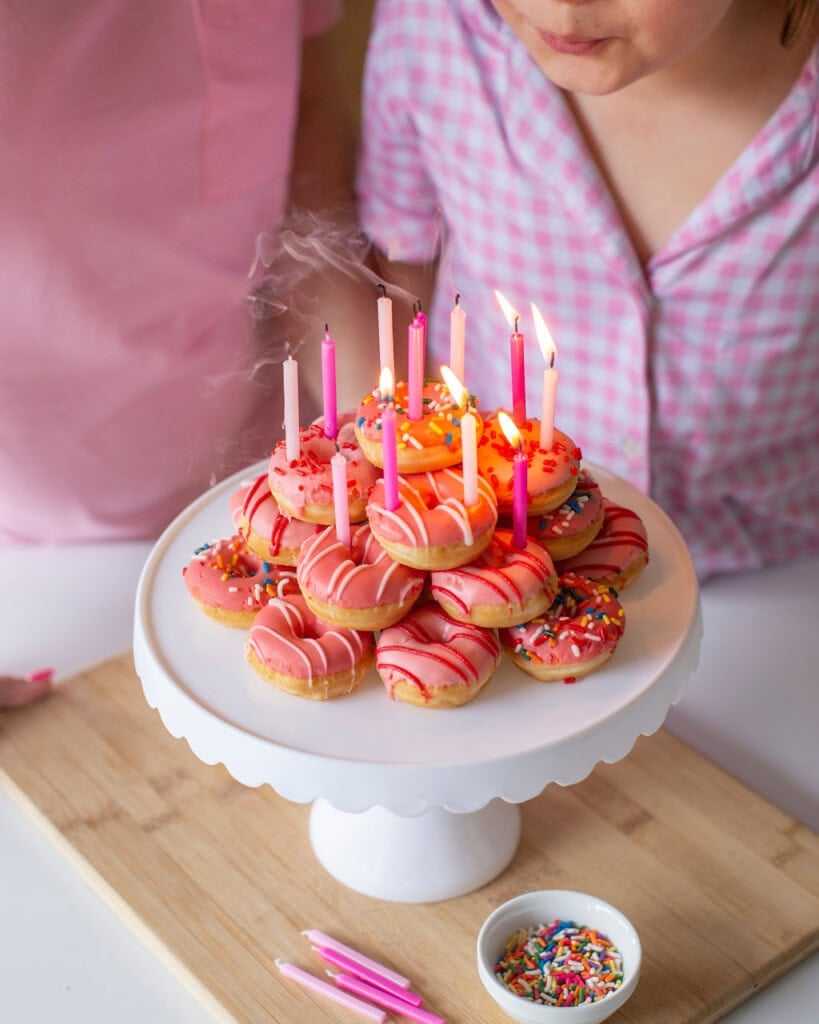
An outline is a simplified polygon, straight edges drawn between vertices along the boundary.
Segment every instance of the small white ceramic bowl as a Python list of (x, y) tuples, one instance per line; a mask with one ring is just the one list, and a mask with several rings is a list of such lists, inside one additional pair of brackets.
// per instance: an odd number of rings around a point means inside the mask
[[(609, 1017), (627, 1001), (636, 987), (641, 965), (641, 945), (637, 932), (629, 920), (612, 905), (589, 894), (566, 890), (541, 890), (524, 894), (507, 901), (490, 914), (480, 929), (477, 942), (477, 963), (479, 975), (486, 990), (509, 1017), (524, 1024), (598, 1024)], [(510, 937), (518, 931), (551, 923), (556, 919), (575, 922), (579, 927), (595, 928), (615, 945), (623, 957), (623, 981), (620, 988), (598, 1001), (572, 1006), (558, 1007), (535, 1003), (514, 994), (494, 975), (493, 967), (502, 954)]]

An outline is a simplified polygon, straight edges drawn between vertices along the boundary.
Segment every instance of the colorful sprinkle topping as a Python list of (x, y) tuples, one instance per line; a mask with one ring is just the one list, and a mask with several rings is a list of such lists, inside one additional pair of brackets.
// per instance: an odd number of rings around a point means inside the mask
[(549, 926), (541, 925), (520, 931), (511, 936), (506, 945), (504, 954), (494, 966), (494, 974), (513, 993), (532, 1002), (555, 1006), (572, 1006), (600, 1000), (621, 986), (623, 979), (622, 956), (608, 938), (594, 929), (579, 926), (573, 921), (554, 920)]

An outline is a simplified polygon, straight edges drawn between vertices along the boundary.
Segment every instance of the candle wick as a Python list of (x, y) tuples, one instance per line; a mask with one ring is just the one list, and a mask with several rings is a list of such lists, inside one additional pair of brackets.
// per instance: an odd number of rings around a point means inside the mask
[(514, 318), (514, 333), (518, 333), (519, 317), (520, 316), (516, 314)]
[(455, 306), (459, 305), (460, 299), (460, 293), (456, 293), (455, 300)]
[(554, 350), (551, 354), (550, 359), (550, 368), (554, 368), (555, 356)]
[(387, 293), (386, 287), (383, 283), (379, 283), (377, 287), (381, 291), (382, 295), (382, 297), (386, 297)]

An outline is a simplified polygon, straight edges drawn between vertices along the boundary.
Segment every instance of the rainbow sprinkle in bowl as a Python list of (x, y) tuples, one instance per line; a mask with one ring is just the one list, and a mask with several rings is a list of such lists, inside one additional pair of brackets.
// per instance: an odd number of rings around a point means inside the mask
[(641, 945), (636, 931), (628, 919), (612, 905), (589, 894), (567, 890), (541, 890), (520, 895), (498, 907), (484, 922), (477, 939), (477, 962), (480, 979), (489, 994), (512, 1019), (528, 1024), (598, 1024), (613, 1014), (631, 996), (637, 984), (641, 962)]

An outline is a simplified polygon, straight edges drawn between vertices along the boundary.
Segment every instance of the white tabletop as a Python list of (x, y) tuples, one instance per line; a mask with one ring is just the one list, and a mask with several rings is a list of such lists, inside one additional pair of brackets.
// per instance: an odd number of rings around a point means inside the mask
[[(819, 745), (815, 742), (819, 714), (819, 631), (815, 624), (819, 559), (800, 566), (717, 580), (703, 589), (704, 639), (700, 666), (681, 704), (669, 713), (667, 727), (791, 814), (819, 831)], [(0, 794), (0, 986), (4, 1021), (15, 1024), (56, 1021), (66, 1024), (145, 1024), (210, 1024), (219, 1017), (196, 1000), (86, 883), (81, 874), (10, 799)], [(42, 548), (4, 550), (0, 594), (0, 671), (21, 673), (54, 666), (60, 679), (130, 648), (136, 580), (151, 545), (131, 544), (62, 549)], [(789, 1024), (809, 1020), (819, 1002), (819, 956), (813, 957), (724, 1019), (730, 1024)]]

